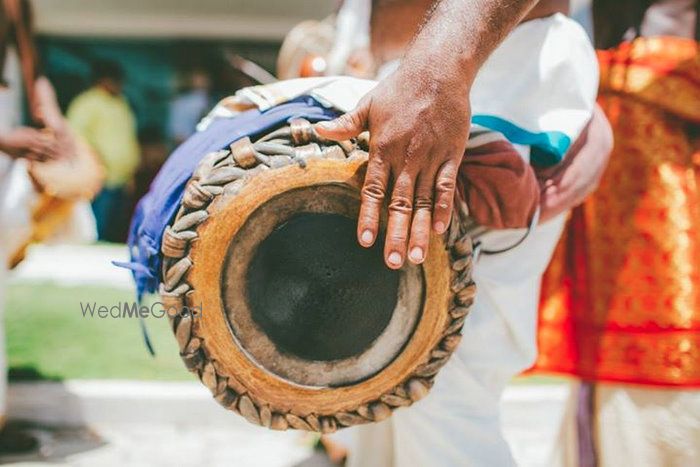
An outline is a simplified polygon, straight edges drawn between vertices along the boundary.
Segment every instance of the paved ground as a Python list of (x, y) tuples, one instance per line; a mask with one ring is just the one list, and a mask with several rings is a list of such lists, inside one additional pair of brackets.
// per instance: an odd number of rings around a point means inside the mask
[[(11, 420), (22, 420), (42, 441), (41, 452), (22, 458), (0, 458), (0, 462), (11, 462), (17, 465), (134, 466), (202, 466), (280, 467), (293, 466), (318, 467), (328, 465), (315, 456), (312, 449), (313, 439), (308, 435), (296, 432), (278, 433), (252, 426), (240, 418), (221, 409), (199, 383), (173, 383), (124, 381), (69, 381), (61, 383), (19, 383), (11, 385), (9, 403)], [(504, 399), (504, 430), (519, 464), (525, 467), (545, 467), (561, 416), (566, 390), (564, 386), (518, 386), (509, 387)]]
[(69, 285), (102, 285), (121, 288), (133, 289), (134, 285), (130, 272), (125, 269), (114, 266), (110, 261), (128, 261), (128, 248), (123, 245), (50, 245), (34, 245), (29, 251), (27, 257), (13, 272), (10, 277), (11, 282), (21, 282), (29, 280), (40, 281), (50, 281), (58, 284)]
[[(277, 433), (252, 426), (223, 410), (213, 401), (204, 387), (197, 383), (165, 383), (122, 381), (71, 381), (62, 383), (33, 383), (13, 384), (10, 389), (10, 420), (22, 420), (41, 440), (41, 451), (32, 456), (23, 458), (0, 458), (0, 462), (20, 465), (131, 466), (224, 466), (256, 467), (297, 466), (313, 467), (326, 465), (313, 452), (311, 439), (298, 433)], [(520, 465), (527, 467), (545, 466), (562, 414), (567, 388), (558, 385), (518, 386), (509, 387), (503, 402), (503, 418), (504, 432)], [(126, 260), (126, 248), (119, 246), (47, 246), (34, 248), (12, 277), (12, 281), (47, 280), (68, 285), (86, 284), (133, 288), (129, 272), (111, 266), (110, 260)]]

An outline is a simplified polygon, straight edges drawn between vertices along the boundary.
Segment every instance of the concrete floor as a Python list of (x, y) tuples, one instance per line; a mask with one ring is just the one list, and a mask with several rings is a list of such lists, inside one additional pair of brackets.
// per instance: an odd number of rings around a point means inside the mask
[[(125, 466), (203, 466), (280, 467), (294, 466), (317, 467), (330, 465), (313, 452), (313, 436), (298, 432), (278, 433), (250, 425), (241, 418), (223, 410), (213, 401), (204, 387), (197, 383), (183, 383), (123, 381), (70, 381), (59, 383), (19, 383), (11, 385), (9, 400), (11, 420), (25, 420), (24, 426), (41, 440), (41, 450), (29, 456), (0, 458), (0, 462), (16, 465)], [(503, 401), (503, 419), (504, 431), (519, 465), (526, 467), (546, 466), (562, 414), (567, 391), (566, 386), (556, 385), (533, 386), (517, 385), (508, 388)]]

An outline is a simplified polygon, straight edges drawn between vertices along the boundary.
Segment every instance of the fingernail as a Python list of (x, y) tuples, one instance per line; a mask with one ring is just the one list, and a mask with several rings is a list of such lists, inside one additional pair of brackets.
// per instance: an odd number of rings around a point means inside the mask
[(437, 233), (444, 233), (444, 232), (446, 228), (445, 223), (441, 221), (439, 221), (434, 224), (434, 228)]
[(361, 235), (361, 240), (363, 244), (368, 245), (372, 243), (374, 239), (374, 234), (369, 230), (364, 230)]
[(415, 247), (411, 250), (410, 254), (410, 258), (413, 262), (417, 263), (422, 261), (424, 253), (423, 254), (423, 249), (419, 247)]
[(400, 266), (402, 261), (402, 256), (397, 252), (393, 252), (389, 255), (388, 260), (388, 262), (392, 265), (396, 266)]

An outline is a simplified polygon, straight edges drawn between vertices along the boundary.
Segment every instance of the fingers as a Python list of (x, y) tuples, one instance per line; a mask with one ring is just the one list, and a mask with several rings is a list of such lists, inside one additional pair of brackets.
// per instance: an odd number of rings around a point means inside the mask
[(433, 197), (435, 177), (435, 171), (429, 171), (420, 174), (415, 195), (413, 216), (408, 251), (408, 260), (415, 264), (421, 264), (425, 259), (429, 244), (431, 228), (431, 223), (433, 204)]
[(388, 166), (382, 158), (375, 155), (369, 160), (365, 179), (361, 194), (361, 206), (359, 215), (357, 232), (359, 243), (365, 247), (369, 247), (373, 245), (378, 235), (379, 226), (381, 211), (388, 187), (390, 170)]
[(362, 100), (356, 109), (341, 116), (331, 121), (316, 123), (315, 128), (320, 137), (335, 141), (340, 141), (352, 138), (360, 134), (366, 129), (369, 111), (369, 103)]
[(443, 234), (448, 228), (452, 213), (453, 207), (457, 173), (460, 158), (452, 158), (443, 164), (438, 171), (435, 181), (435, 201), (433, 211), (433, 230), (439, 234)]
[(32, 161), (41, 162), (45, 162), (49, 160), (48, 158), (43, 155), (38, 154), (36, 153), (28, 152), (22, 155), (22, 157), (28, 160)]
[[(458, 162), (451, 160), (444, 163), (437, 171), (428, 169), (418, 174), (418, 179), (404, 168), (396, 178), (388, 207), (389, 212), (384, 250), (385, 262), (390, 269), (400, 269), (407, 259), (414, 264), (420, 264), (425, 261), (429, 245), (431, 229), (442, 235), (448, 228), (453, 208)], [(373, 245), (378, 235), (381, 212), (387, 193), (391, 169), (381, 157), (377, 156), (370, 159), (362, 195), (362, 200), (357, 233), (360, 244), (366, 247)]]
[(406, 257), (406, 247), (409, 229), (411, 225), (413, 206), (414, 184), (414, 177), (410, 175), (407, 171), (402, 171), (396, 179), (390, 203), (388, 207), (389, 214), (384, 252), (386, 265), (392, 269), (398, 269), (402, 267)]
[(54, 137), (44, 134), (40, 134), (34, 138), (30, 145), (30, 152), (34, 154), (38, 158), (42, 160), (48, 160), (57, 158), (58, 152), (57, 142)]

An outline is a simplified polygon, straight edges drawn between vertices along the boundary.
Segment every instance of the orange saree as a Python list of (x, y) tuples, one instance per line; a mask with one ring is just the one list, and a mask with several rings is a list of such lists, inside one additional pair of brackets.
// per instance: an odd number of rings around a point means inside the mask
[(698, 43), (691, 40), (667, 37), (638, 38), (611, 50), (599, 52), (601, 79), (599, 101), (614, 129), (615, 147), (599, 188), (583, 205), (575, 209), (543, 280), (538, 336), (539, 354), (534, 370), (575, 375), (585, 380), (691, 387), (700, 387), (700, 144), (700, 56)]

